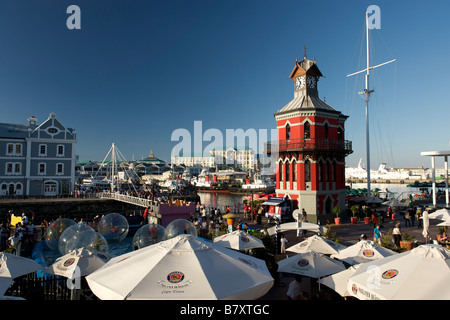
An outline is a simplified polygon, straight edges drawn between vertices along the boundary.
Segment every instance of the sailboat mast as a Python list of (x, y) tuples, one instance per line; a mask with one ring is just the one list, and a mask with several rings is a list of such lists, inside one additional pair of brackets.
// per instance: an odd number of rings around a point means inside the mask
[(369, 64), (369, 37), (368, 16), (368, 12), (366, 12), (366, 58), (367, 66), (366, 71), (365, 92), (366, 114), (366, 161), (367, 163), (366, 167), (367, 173), (367, 195), (370, 199), (370, 189), (371, 191), (370, 182), (370, 150), (369, 127), (369, 97), (371, 92), (369, 90), (369, 69), (370, 71)]
[(369, 100), (370, 94), (374, 92), (373, 90), (369, 90), (369, 76), (370, 70), (387, 64), (396, 61), (396, 59), (391, 60), (375, 66), (370, 67), (369, 54), (369, 14), (370, 13), (366, 12), (366, 17), (365, 21), (366, 27), (366, 69), (347, 75), (347, 77), (355, 75), (361, 73), (365, 71), (366, 72), (365, 83), (365, 89), (363, 92), (359, 92), (359, 94), (364, 94), (365, 98), (366, 110), (366, 159), (367, 164), (366, 168), (367, 172), (367, 194), (370, 199), (371, 188), (370, 187), (370, 151), (369, 128)]

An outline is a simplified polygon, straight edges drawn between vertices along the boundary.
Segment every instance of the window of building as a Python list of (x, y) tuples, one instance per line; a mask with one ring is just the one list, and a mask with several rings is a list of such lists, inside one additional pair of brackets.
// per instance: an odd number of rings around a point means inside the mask
[(39, 163), (38, 168), (38, 175), (45, 175), (46, 173), (46, 164), (44, 163)]
[(15, 163), (14, 166), (14, 173), (17, 174), (21, 174), (21, 163)]
[(290, 182), (290, 163), (288, 162), (286, 162), (286, 181), (289, 182)]
[(294, 159), (293, 166), (293, 182), (296, 182), (297, 180), (297, 163)]
[(311, 135), (310, 134), (310, 124), (309, 122), (305, 122), (304, 127), (304, 137), (305, 139), (309, 139)]
[(309, 160), (306, 160), (304, 164), (305, 178), (305, 182), (311, 182), (311, 164)]
[(58, 163), (56, 166), (56, 174), (59, 175), (63, 175), (64, 171), (64, 165), (62, 163)]
[(288, 123), (286, 126), (286, 139), (289, 140), (290, 140), (291, 136), (291, 133), (290, 126)]
[(325, 123), (324, 128), (324, 138), (327, 139), (328, 139), (328, 123)]
[(47, 154), (47, 145), (43, 144), (40, 144), (39, 147), (39, 156), (46, 156)]
[(9, 155), (14, 155), (18, 156), (22, 155), (22, 144), (18, 143), (16, 144), (12, 143), (8, 143), (7, 146), (6, 154)]
[(61, 156), (60, 157), (64, 156), (64, 145), (58, 145), (57, 148), (57, 156)]
[(332, 181), (335, 182), (336, 180), (336, 164), (334, 161), (332, 164)]
[(279, 180), (281, 181), (285, 180), (283, 178), (283, 164), (281, 161), (279, 164)]
[(338, 137), (338, 139), (343, 139), (343, 129), (339, 127), (338, 127), (337, 131)]
[(10, 143), (12, 144), (7, 144), (7, 154), (10, 155), (14, 154), (14, 144)]
[(319, 182), (322, 182), (323, 180), (323, 172), (322, 167), (323, 165), (320, 161), (318, 164), (318, 178)]
[(13, 163), (6, 163), (6, 174), (9, 175), (13, 173)]

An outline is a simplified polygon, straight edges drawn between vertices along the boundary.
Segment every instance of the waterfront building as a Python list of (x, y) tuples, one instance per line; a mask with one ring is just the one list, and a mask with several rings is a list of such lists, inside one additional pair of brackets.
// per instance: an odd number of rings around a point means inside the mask
[(253, 149), (246, 147), (241, 148), (227, 147), (229, 148), (215, 149), (211, 151), (211, 155), (214, 159), (214, 164), (219, 167), (226, 168), (232, 168), (244, 170), (255, 170), (255, 153)]
[(213, 168), (215, 165), (213, 156), (204, 156), (201, 154), (189, 154), (191, 155), (173, 156), (171, 162), (175, 165), (183, 165), (190, 168), (194, 168), (196, 169), (189, 172), (192, 174), (198, 174), (201, 172), (202, 168)]
[(76, 133), (74, 129), (65, 127), (58, 119), (55, 113), (51, 113), (47, 119), (41, 124), (37, 124), (38, 119), (32, 116), (28, 119), (28, 124), (22, 124), (0, 123), (0, 195), (17, 196), (34, 196), (38, 195), (53, 196), (72, 193), (75, 180), (75, 155)]
[(319, 220), (324, 224), (331, 213), (334, 206), (345, 208), (345, 157), (352, 152), (351, 142), (344, 139), (345, 123), (348, 116), (344, 115), (319, 98), (317, 83), (322, 74), (315, 62), (310, 60), (305, 57), (303, 61), (296, 61), (293, 69), (289, 77), (294, 82), (294, 98), (274, 114), (277, 125), (277, 134), (278, 140), (267, 144), (267, 152), (270, 154), (278, 152), (278, 159), (276, 169), (276, 191), (277, 197), (284, 197), (290, 205), (291, 210), (298, 208), (305, 208), (310, 223)]

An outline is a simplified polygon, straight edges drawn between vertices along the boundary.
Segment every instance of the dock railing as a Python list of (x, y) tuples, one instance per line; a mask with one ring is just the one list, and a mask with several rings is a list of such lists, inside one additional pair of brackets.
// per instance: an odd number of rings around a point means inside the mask
[(147, 207), (155, 205), (155, 202), (150, 199), (143, 198), (127, 195), (117, 193), (105, 192), (96, 193), (98, 198), (106, 199), (110, 199), (119, 201), (139, 206), (143, 207)]

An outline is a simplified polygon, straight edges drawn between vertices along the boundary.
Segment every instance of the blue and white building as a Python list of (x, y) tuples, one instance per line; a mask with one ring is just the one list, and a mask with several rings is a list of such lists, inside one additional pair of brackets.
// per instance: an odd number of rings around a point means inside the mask
[(38, 125), (37, 120), (34, 116), (27, 119), (29, 124), (20, 124), (0, 123), (0, 196), (53, 196), (73, 193), (75, 178), (75, 165), (76, 159), (75, 155), (76, 133), (74, 129), (65, 127), (58, 119), (55, 113), (51, 113), (48, 118), (42, 124)]

